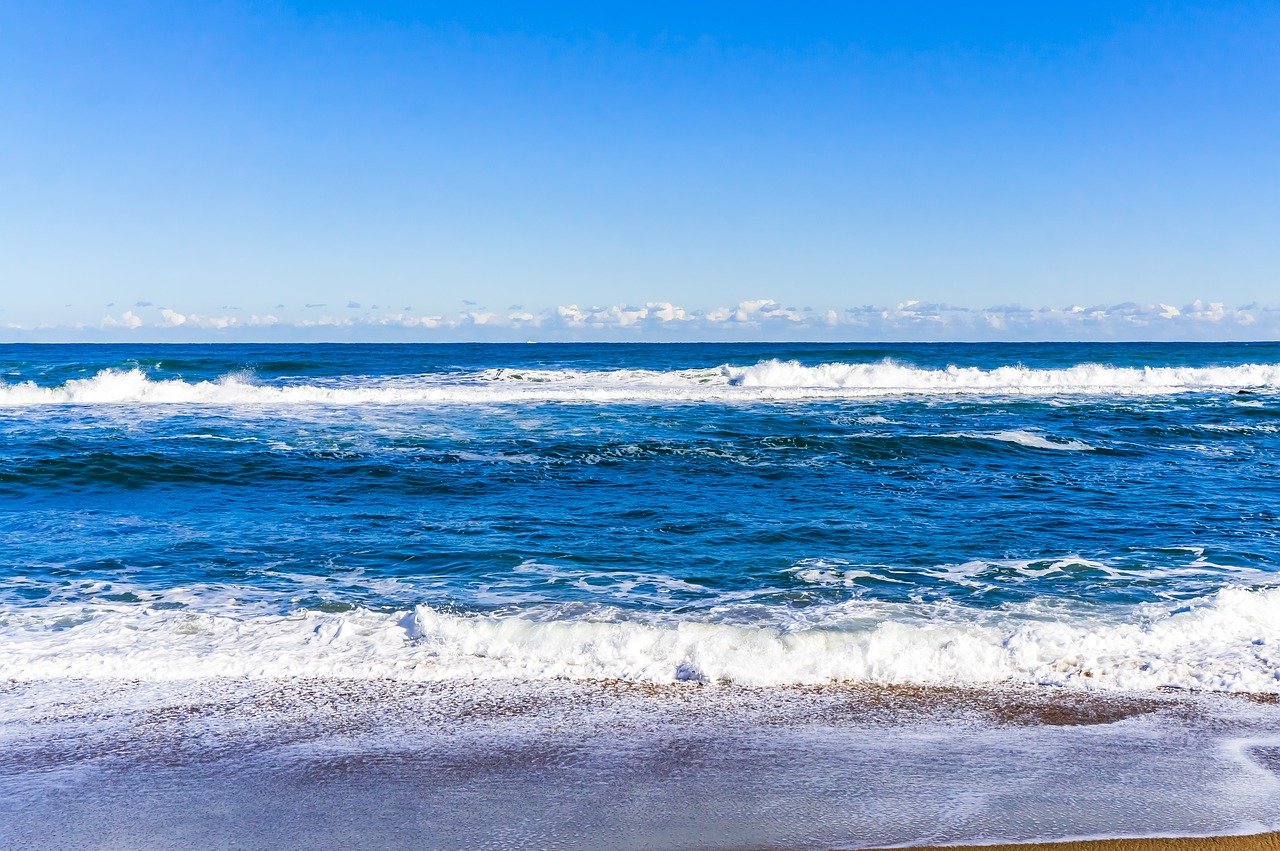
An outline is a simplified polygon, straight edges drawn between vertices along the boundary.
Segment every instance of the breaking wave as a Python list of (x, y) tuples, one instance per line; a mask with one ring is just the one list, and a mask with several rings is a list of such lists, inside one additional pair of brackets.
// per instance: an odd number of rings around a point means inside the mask
[(1185, 689), (1253, 693), (1280, 693), (1280, 588), (1230, 587), (1187, 604), (1150, 604), (1123, 611), (1071, 610), (1037, 603), (986, 612), (949, 604), (926, 608), (906, 604), (850, 602), (797, 614), (792, 621), (753, 622), (749, 619), (680, 620), (654, 613), (642, 617), (604, 606), (587, 613), (552, 609), (514, 614), (462, 614), (424, 606), (389, 613), (357, 608), (339, 614), (303, 609), (284, 614), (236, 610), (235, 605), (203, 610), (102, 603), (24, 608), (10, 611), (0, 623), (0, 670), (13, 679), (83, 678), (173, 680), (219, 676), (436, 680), (478, 677), (604, 679), (650, 682), (693, 680), (758, 686), (841, 682), (944, 685), (1033, 684), (1109, 690)]
[(294, 383), (261, 383), (239, 373), (203, 381), (152, 378), (140, 369), (109, 369), (53, 387), (27, 382), (0, 383), (0, 406), (81, 405), (387, 405), (545, 402), (618, 403), (633, 402), (780, 401), (810, 398), (850, 398), (916, 395), (1039, 396), (1076, 395), (1141, 395), (1215, 391), (1280, 392), (1280, 364), (1250, 364), (1216, 367), (1120, 367), (1089, 363), (1058, 369), (1038, 369), (1021, 366), (921, 368), (887, 360), (871, 363), (832, 363), (810, 366), (793, 361), (770, 360), (751, 365), (675, 371), (639, 370), (491, 370), (382, 379), (362, 378), (325, 379)]
[(1105, 393), (1174, 393), (1194, 391), (1242, 389), (1280, 390), (1280, 364), (1251, 364), (1217, 367), (1119, 367), (1091, 363), (1056, 369), (1030, 368), (1018, 364), (988, 369), (952, 366), (941, 369), (924, 369), (888, 360), (872, 363), (830, 363), (808, 367), (795, 361), (768, 360), (749, 367), (723, 367), (731, 385), (747, 388), (797, 388), (875, 391), (886, 393), (986, 393), (1009, 394)]

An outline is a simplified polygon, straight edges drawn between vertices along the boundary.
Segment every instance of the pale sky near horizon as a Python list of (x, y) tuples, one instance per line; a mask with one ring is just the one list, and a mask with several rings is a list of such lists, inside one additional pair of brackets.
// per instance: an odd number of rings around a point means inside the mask
[(0, 339), (192, 338), (326, 336), (421, 339), (600, 337), (888, 336), (905, 338), (1270, 337), (1280, 329), (1280, 5), (1273, 3), (642, 3), (621, 12), (611, 4), (343, 3), (89, 3), (15, 1), (0, 12)]

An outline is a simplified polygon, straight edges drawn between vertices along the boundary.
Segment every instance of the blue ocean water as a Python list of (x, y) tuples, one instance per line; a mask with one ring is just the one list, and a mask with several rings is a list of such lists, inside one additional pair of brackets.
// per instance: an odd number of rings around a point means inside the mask
[(167, 678), (222, 675), (603, 677), (751, 682), (1033, 682), (1088, 687), (1280, 690), (1280, 344), (595, 345), (30, 345), (0, 347), (0, 662), (9, 676)]

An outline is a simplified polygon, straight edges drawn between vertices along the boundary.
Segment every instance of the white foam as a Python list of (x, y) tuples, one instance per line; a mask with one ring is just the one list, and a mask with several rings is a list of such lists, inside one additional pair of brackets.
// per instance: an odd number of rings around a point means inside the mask
[(1280, 389), (1280, 364), (1250, 364), (1222, 367), (1118, 367), (1099, 364), (1081, 364), (1065, 368), (1039, 369), (1018, 365), (1003, 366), (992, 369), (951, 366), (941, 369), (924, 369), (888, 360), (872, 363), (830, 363), (808, 367), (795, 361), (768, 360), (749, 367), (724, 367), (731, 385), (760, 388), (800, 388), (877, 391), (881, 393), (905, 393), (924, 392), (1030, 394), (1121, 393), (1175, 393), (1202, 390), (1245, 389)]
[[(1164, 564), (1154, 569), (1146, 560), (1105, 562), (1074, 555), (1050, 558), (977, 560), (956, 564), (929, 565), (855, 564), (839, 560), (801, 559), (787, 571), (801, 582), (826, 587), (861, 588), (870, 583), (914, 584), (926, 579), (942, 587), (959, 586), (979, 591), (997, 591), (1015, 589), (1026, 583), (1035, 583), (1053, 574), (1078, 574), (1082, 571), (1097, 574), (1115, 588), (1141, 584), (1152, 599), (1183, 600), (1192, 586), (1202, 588), (1201, 593), (1209, 593), (1204, 584), (1219, 588), (1225, 580), (1236, 586), (1270, 586), (1277, 583), (1276, 572), (1259, 567), (1219, 564), (1205, 559), (1201, 548), (1171, 547), (1193, 553), (1197, 558), (1184, 564)], [(1164, 589), (1151, 586), (1153, 573), (1169, 584)]]
[[(967, 685), (1017, 683), (1127, 690), (1171, 688), (1258, 693), (1280, 693), (1280, 588), (1230, 587), (1190, 604), (1152, 604), (1134, 609), (1065, 608), (1063, 604), (1036, 602), (987, 611), (948, 604), (847, 602), (782, 611), (771, 607), (767, 623), (750, 606), (738, 613), (731, 605), (698, 621), (653, 614), (643, 617), (610, 607), (545, 608), (518, 615), (454, 613), (424, 606), (390, 613), (359, 609), (337, 614), (300, 610), (284, 615), (247, 607), (154, 608), (144, 603), (73, 603), (8, 610), (0, 620), (0, 672), (13, 679), (34, 680), (63, 677), (168, 680), (216, 676), (380, 678), (426, 680), (485, 677), (607, 679), (653, 682), (693, 679), (759, 686), (840, 682)], [(197, 605), (206, 595), (193, 588), (186, 597)]]
[(1091, 451), (1096, 448), (1080, 440), (1052, 440), (1037, 432), (1024, 430), (1007, 430), (990, 432), (965, 432), (941, 436), (965, 437), (974, 439), (1013, 443), (1027, 448), (1072, 451)]
[(1009, 366), (988, 369), (950, 366), (944, 369), (924, 369), (887, 360), (871, 363), (832, 363), (814, 366), (773, 360), (752, 365), (672, 371), (630, 370), (489, 370), (475, 373), (410, 376), (391, 378), (345, 378), (293, 383), (260, 383), (239, 372), (209, 382), (151, 378), (141, 370), (103, 370), (91, 377), (70, 380), (59, 386), (42, 386), (32, 382), (0, 383), (0, 406), (79, 405), (336, 405), (483, 404), (544, 401), (593, 403), (628, 402), (773, 401), (813, 398), (854, 398), (920, 394), (1021, 396), (1173, 394), (1191, 392), (1245, 390), (1268, 392), (1280, 390), (1280, 364), (1252, 364), (1224, 367), (1117, 367), (1089, 363), (1056, 370)]

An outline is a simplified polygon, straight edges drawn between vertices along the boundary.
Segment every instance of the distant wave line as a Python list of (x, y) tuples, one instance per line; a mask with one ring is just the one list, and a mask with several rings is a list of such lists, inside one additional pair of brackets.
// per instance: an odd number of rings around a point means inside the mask
[(846, 399), (920, 395), (995, 396), (1157, 395), (1196, 392), (1280, 392), (1280, 363), (1208, 367), (1078, 365), (1049, 369), (1020, 366), (923, 368), (892, 361), (806, 365), (793, 361), (768, 360), (756, 364), (667, 371), (627, 369), (605, 370), (492, 369), (475, 372), (377, 378), (339, 378), (286, 384), (255, 381), (251, 375), (236, 372), (213, 380), (190, 381), (179, 378), (153, 378), (140, 369), (103, 369), (91, 377), (69, 380), (55, 387), (30, 382), (0, 383), (0, 406), (13, 407), (52, 405), (335, 405), (493, 404), (531, 402), (602, 403), (732, 402)]

